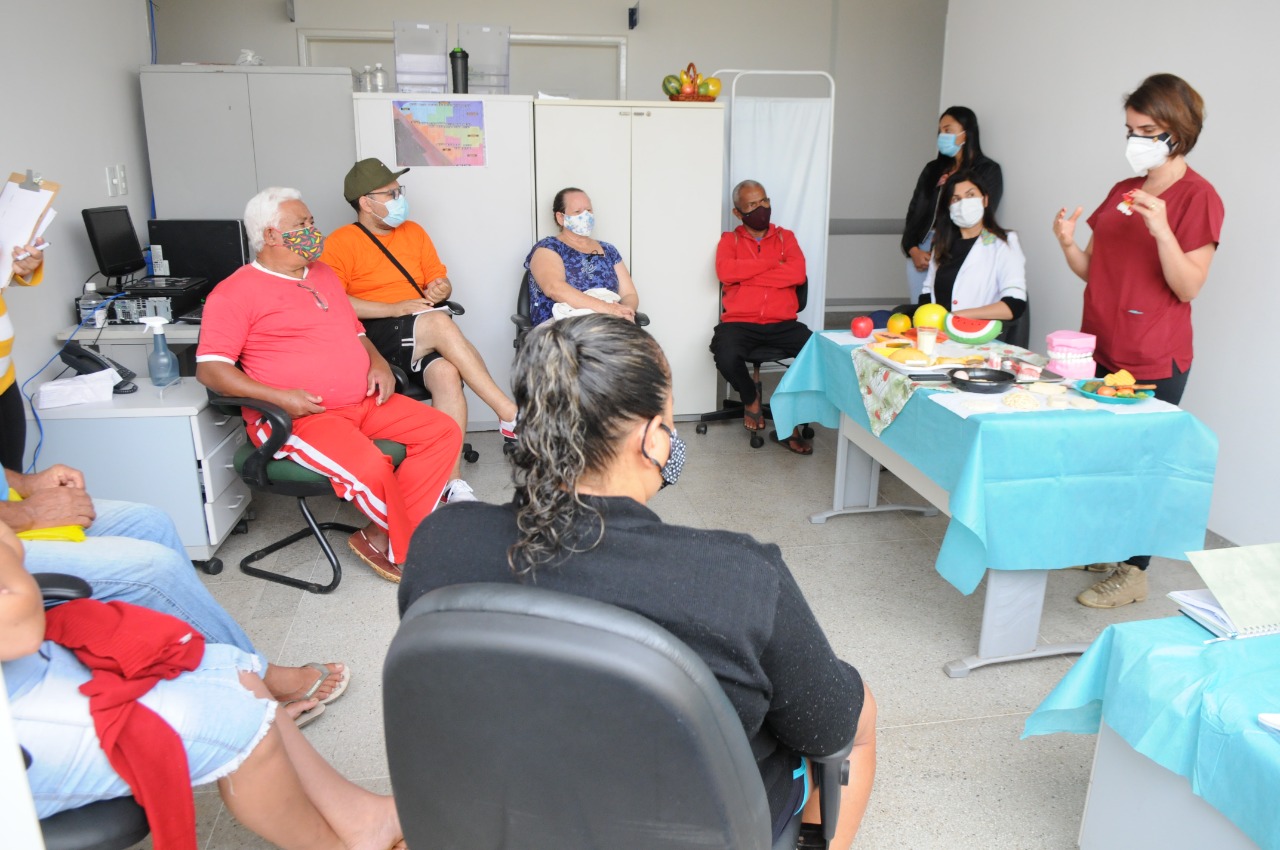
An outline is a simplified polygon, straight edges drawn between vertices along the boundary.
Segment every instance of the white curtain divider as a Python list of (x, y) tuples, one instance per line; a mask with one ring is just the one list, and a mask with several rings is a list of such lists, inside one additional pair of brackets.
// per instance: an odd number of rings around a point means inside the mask
[[(824, 327), (829, 224), (834, 92), (834, 80), (823, 71), (755, 71), (719, 70), (715, 76), (735, 75), (729, 85), (729, 143), (727, 191), (743, 179), (753, 179), (763, 184), (771, 201), (773, 223), (793, 231), (805, 255), (809, 282), (807, 305), (798, 318), (816, 332)], [(829, 83), (829, 97), (768, 97), (738, 95), (738, 83), (746, 76), (821, 76)], [(726, 231), (740, 224), (731, 214), (731, 199), (724, 200)]]

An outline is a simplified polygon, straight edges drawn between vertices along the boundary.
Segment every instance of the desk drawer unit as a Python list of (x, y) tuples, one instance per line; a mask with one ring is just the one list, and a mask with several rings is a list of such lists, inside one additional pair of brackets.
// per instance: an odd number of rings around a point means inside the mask
[[(229, 467), (236, 448), (248, 438), (240, 417), (209, 407), (206, 389), (190, 378), (162, 392), (142, 380), (136, 393), (113, 396), (111, 400), (40, 411), (45, 436), (38, 466), (63, 463), (83, 470), (90, 493), (96, 498), (143, 502), (168, 513), (191, 560), (208, 561), (242, 515), (252, 500), (248, 489)], [(28, 460), (40, 433), (32, 423), (28, 430)]]

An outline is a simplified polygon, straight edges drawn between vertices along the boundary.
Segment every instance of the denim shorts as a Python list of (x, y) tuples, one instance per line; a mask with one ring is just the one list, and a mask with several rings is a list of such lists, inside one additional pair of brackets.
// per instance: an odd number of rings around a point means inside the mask
[[(77, 690), (91, 675), (68, 649), (46, 640), (38, 654), (47, 661), (43, 678), (15, 699), (11, 706), (17, 738), (33, 759), (27, 775), (39, 818), (99, 800), (125, 796), (132, 792), (111, 767), (99, 743), (89, 711), (89, 700)], [(259, 659), (229, 645), (209, 644), (199, 667), (172, 680), (163, 680), (139, 700), (176, 730), (185, 744), (193, 786), (212, 782), (236, 770), (270, 729), (277, 703), (255, 696), (239, 682), (240, 671), (259, 672)]]

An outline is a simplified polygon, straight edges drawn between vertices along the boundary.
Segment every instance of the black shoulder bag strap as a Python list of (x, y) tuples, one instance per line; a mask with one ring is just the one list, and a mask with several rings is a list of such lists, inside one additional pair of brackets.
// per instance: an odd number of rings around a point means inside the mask
[(425, 300), (426, 298), (425, 294), (416, 282), (413, 277), (379, 239), (367, 228), (362, 223), (356, 222), (357, 225), (390, 261), (404, 276), (420, 297)]

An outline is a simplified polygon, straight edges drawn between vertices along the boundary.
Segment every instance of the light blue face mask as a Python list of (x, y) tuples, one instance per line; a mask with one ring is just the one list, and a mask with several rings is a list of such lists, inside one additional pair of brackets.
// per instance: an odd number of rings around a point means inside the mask
[(402, 224), (407, 220), (409, 209), (407, 197), (403, 192), (399, 197), (388, 199), (385, 203), (387, 214), (381, 218), (382, 224), (388, 227), (395, 228)]
[(944, 133), (939, 133), (937, 140), (937, 146), (940, 153), (945, 156), (950, 156), (954, 157), (962, 147), (963, 143), (957, 142), (957, 138), (958, 134)]

